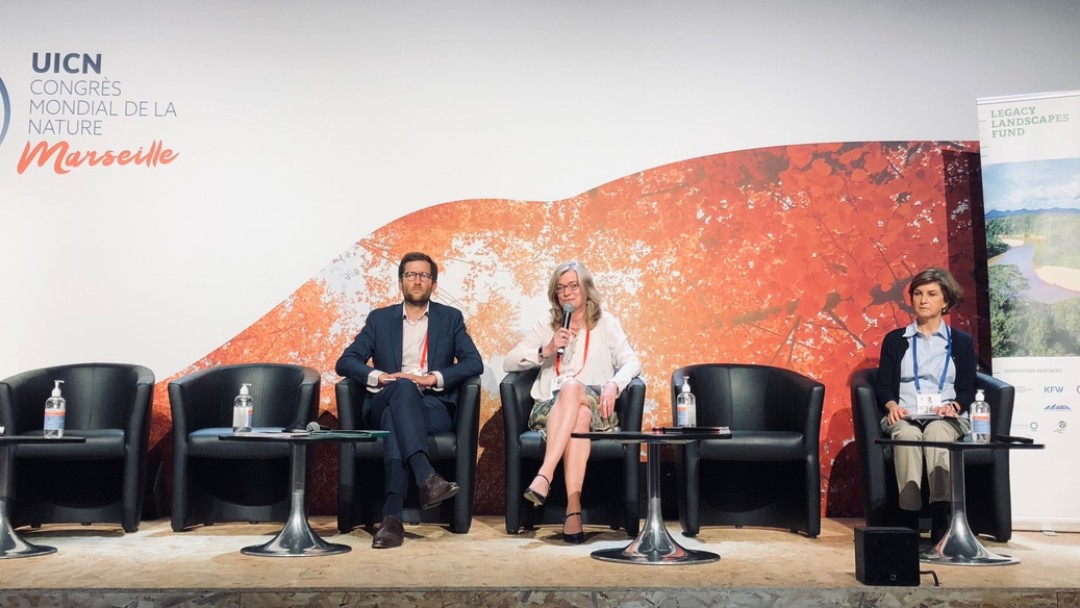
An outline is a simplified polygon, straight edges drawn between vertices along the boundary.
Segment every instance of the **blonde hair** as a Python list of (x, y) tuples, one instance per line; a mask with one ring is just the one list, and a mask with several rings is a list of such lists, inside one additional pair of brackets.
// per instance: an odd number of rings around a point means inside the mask
[(551, 308), (551, 326), (553, 330), (558, 330), (562, 325), (565, 314), (555, 291), (557, 281), (561, 276), (570, 271), (574, 271), (577, 275), (580, 289), (584, 290), (586, 311), (585, 317), (587, 329), (591, 329), (595, 327), (601, 315), (601, 295), (595, 285), (592, 275), (583, 264), (575, 260), (562, 263), (556, 267), (550, 279), (548, 289), (548, 295)]

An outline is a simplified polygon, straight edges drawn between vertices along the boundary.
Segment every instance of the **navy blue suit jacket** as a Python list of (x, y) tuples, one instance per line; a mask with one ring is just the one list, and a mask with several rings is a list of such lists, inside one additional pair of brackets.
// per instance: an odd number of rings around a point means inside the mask
[[(443, 390), (428, 392), (451, 405), (456, 404), (458, 388), (466, 379), (482, 374), (483, 363), (477, 348), (467, 332), (462, 313), (458, 309), (430, 301), (428, 324), (428, 371), (439, 371), (443, 378)], [(403, 303), (370, 311), (362, 330), (338, 360), (335, 367), (337, 375), (352, 377), (366, 387), (369, 374), (375, 369), (388, 373), (400, 372), (402, 357), (402, 329)]]

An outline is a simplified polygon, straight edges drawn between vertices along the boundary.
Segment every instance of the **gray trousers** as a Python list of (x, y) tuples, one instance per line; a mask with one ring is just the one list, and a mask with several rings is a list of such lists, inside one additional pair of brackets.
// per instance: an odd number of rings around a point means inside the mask
[[(940, 448), (927, 448), (892, 446), (894, 463), (899, 492), (899, 508), (916, 512), (922, 508), (921, 482), (923, 475), (923, 465), (925, 460), (931, 502), (948, 501), (951, 494), (950, 459), (948, 450)], [(956, 441), (967, 432), (968, 420), (951, 418), (930, 421), (924, 425), (902, 419), (890, 426), (886, 415), (880, 423), (882, 429), (893, 439), (948, 442)]]

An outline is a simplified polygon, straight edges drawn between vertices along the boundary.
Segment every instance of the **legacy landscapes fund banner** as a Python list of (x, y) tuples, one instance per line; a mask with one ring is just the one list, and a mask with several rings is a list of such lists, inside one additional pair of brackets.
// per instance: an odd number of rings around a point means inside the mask
[(1017, 388), (1011, 434), (1028, 436), (1046, 445), (1045, 451), (1016, 451), (1010, 455), (1014, 528), (1080, 531), (1080, 487), (1075, 482), (1075, 463), (1080, 460), (1080, 223), (1080, 91), (980, 99), (978, 103), (986, 224), (994, 375)]

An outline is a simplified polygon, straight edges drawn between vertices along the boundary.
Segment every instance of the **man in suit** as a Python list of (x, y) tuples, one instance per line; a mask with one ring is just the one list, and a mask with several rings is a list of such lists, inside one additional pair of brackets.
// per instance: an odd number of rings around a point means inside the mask
[(410, 469), (418, 486), (421, 509), (430, 508), (456, 495), (459, 490), (457, 483), (448, 482), (435, 472), (426, 452), (427, 435), (450, 430), (459, 387), (466, 379), (483, 373), (482, 358), (467, 332), (461, 311), (429, 300), (437, 286), (438, 267), (425, 253), (414, 252), (404, 255), (397, 271), (404, 302), (371, 311), (362, 330), (337, 361), (336, 372), (362, 382), (371, 394), (364, 401), (362, 416), (367, 427), (390, 431), (384, 446), (385, 492), (384, 518), (372, 541), (373, 549), (399, 547), (403, 541), (402, 513)]

